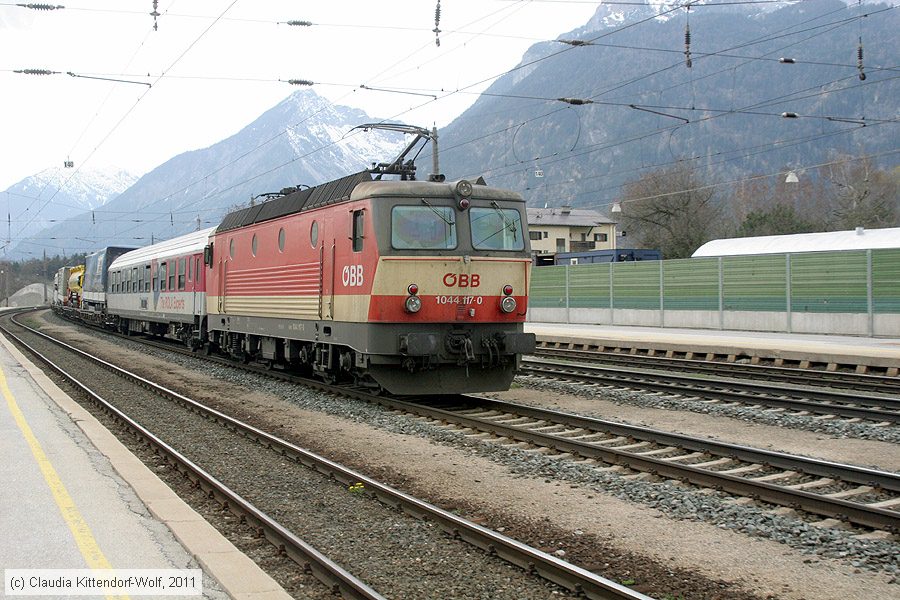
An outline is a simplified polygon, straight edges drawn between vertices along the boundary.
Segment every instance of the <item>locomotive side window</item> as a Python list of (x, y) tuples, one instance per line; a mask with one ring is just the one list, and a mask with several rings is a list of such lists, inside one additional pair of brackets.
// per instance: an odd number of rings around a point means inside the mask
[(423, 206), (394, 206), (391, 212), (391, 244), (394, 249), (453, 249), (457, 247), (457, 239), (455, 217), (455, 211), (452, 207), (427, 205)]
[(258, 239), (256, 234), (254, 234), (251, 241), (251, 252), (254, 258), (257, 254), (258, 244)]
[(310, 228), (310, 242), (312, 247), (316, 248), (318, 241), (318, 234), (319, 236), (318, 227), (318, 221), (313, 221)]
[(235, 242), (233, 238), (230, 241), (229, 248), (229, 252), (230, 258), (234, 259), (235, 251)]
[(364, 210), (358, 210), (353, 212), (352, 219), (352, 250), (355, 252), (359, 252), (363, 250)]
[(280, 253), (284, 251), (286, 236), (284, 228), (280, 228), (278, 235), (278, 247)]
[(478, 208), (474, 207), (469, 210), (473, 247), (482, 250), (498, 250), (515, 251), (524, 249), (523, 227), (519, 211), (511, 209), (502, 209), (493, 201), (491, 208)]

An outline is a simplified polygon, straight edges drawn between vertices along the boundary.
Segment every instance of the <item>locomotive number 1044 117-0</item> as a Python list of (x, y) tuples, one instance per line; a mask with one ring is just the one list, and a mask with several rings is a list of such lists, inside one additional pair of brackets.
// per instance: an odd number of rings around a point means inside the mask
[(440, 305), (456, 304), (457, 305), (482, 305), (484, 301), (483, 296), (469, 296), (447, 295), (439, 295), (435, 297), (436, 303)]

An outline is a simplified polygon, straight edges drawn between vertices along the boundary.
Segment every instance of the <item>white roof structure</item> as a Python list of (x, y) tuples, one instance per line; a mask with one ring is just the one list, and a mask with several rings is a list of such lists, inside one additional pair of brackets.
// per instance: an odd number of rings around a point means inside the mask
[(120, 256), (110, 265), (109, 269), (129, 267), (146, 263), (153, 259), (163, 259), (202, 251), (208, 241), (210, 234), (215, 231), (216, 227), (212, 227), (134, 250)]
[(711, 257), (762, 254), (773, 254), (824, 251), (881, 249), (888, 248), (900, 248), (900, 227), (865, 230), (861, 227), (854, 230), (830, 232), (735, 238), (713, 240), (702, 245), (693, 253), (692, 257)]

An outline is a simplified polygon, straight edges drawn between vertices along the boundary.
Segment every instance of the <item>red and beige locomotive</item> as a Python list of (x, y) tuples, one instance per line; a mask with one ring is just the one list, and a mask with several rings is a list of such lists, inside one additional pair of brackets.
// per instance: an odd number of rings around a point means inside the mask
[[(525, 204), (520, 195), (475, 181), (414, 180), (414, 165), (398, 160), (311, 188), (291, 191), (269, 201), (228, 214), (219, 226), (125, 253), (109, 266), (107, 304), (108, 318), (122, 331), (174, 336), (195, 347), (277, 367), (301, 369), (332, 381), (345, 380), (402, 395), (508, 390), (521, 355), (534, 350), (534, 335), (523, 332), (531, 263)], [(384, 174), (400, 174), (400, 180), (382, 180)]]

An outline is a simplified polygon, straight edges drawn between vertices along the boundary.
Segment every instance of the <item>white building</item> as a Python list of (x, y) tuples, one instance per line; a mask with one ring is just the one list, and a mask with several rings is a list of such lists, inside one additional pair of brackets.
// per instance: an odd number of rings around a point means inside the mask
[(616, 224), (597, 211), (573, 208), (565, 206), (560, 208), (528, 208), (527, 213), (532, 253), (537, 254), (554, 254), (564, 252), (585, 252), (595, 250), (608, 250), (616, 248)]

